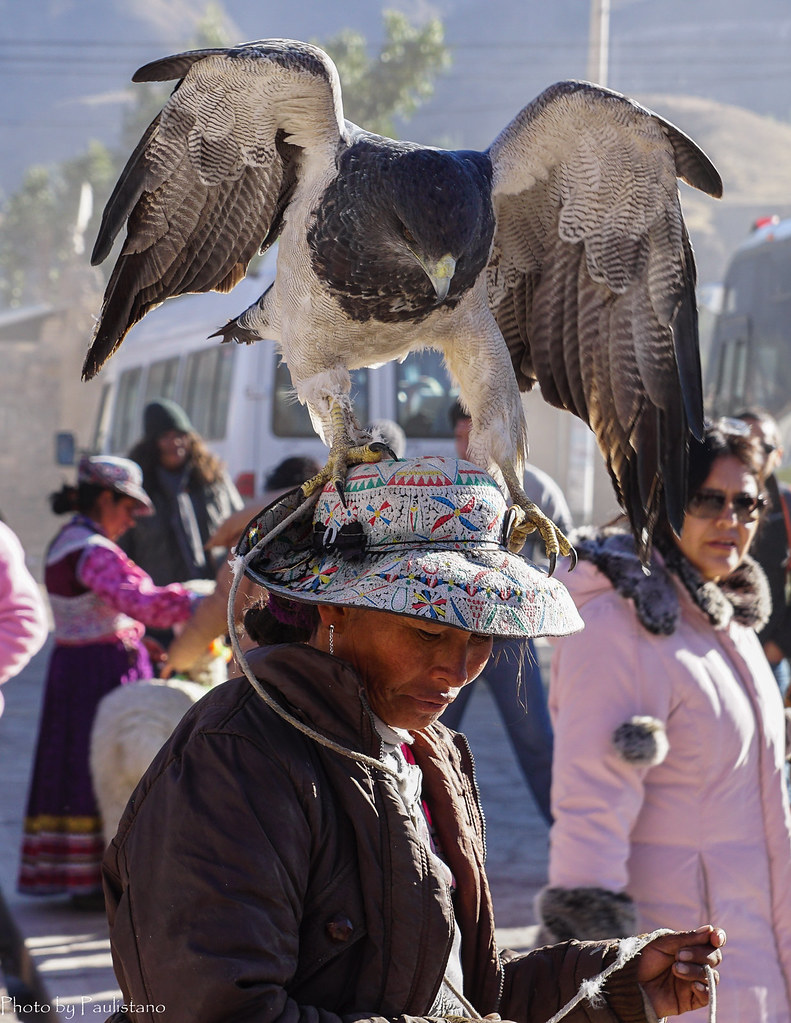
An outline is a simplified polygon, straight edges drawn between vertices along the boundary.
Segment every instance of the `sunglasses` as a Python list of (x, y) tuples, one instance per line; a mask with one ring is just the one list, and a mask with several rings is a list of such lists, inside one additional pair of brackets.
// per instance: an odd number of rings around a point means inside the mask
[(766, 499), (762, 496), (755, 496), (745, 493), (739, 493), (729, 499), (723, 491), (711, 489), (700, 489), (690, 500), (687, 507), (687, 511), (696, 518), (709, 519), (716, 519), (722, 516), (726, 508), (734, 513), (739, 523), (744, 524), (754, 521), (760, 514), (766, 504)]

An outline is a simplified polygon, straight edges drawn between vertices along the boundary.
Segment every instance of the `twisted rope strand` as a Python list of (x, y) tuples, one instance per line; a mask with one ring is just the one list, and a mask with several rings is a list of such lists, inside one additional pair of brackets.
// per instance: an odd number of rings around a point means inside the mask
[(396, 778), (397, 772), (381, 761), (350, 749), (328, 738), (298, 719), (274, 700), (266, 691), (253, 673), (239, 643), (234, 614), (235, 601), (239, 586), (249, 563), (264, 545), (270, 542), (288, 527), (293, 520), (308, 506), (314, 505), (318, 500), (320, 492), (308, 497), (280, 523), (262, 537), (245, 556), (235, 556), (231, 564), (233, 578), (227, 605), (227, 622), (233, 653), (241, 670), (257, 694), (271, 709), (295, 728), (321, 745), (341, 755)]

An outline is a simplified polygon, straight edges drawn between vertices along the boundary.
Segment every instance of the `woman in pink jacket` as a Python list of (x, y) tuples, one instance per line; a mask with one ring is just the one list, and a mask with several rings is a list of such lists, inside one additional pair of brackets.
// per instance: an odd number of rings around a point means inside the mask
[(784, 775), (785, 721), (779, 692), (755, 634), (769, 612), (767, 581), (747, 552), (758, 527), (762, 503), (761, 453), (741, 426), (728, 419), (708, 428), (704, 441), (690, 450), (689, 501), (680, 539), (660, 528), (650, 575), (643, 572), (630, 534), (614, 528), (577, 535), (575, 545), (582, 562), (567, 582), (585, 623), (584, 632), (556, 641), (549, 703), (555, 729), (549, 883), (537, 899), (546, 940), (601, 938), (664, 927), (687, 928), (700, 919), (716, 918), (727, 928), (732, 967), (720, 986), (718, 1023), (788, 1023), (791, 1018), (791, 823)]

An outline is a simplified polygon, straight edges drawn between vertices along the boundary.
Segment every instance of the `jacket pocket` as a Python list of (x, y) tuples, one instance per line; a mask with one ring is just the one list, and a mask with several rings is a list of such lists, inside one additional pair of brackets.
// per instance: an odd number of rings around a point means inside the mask
[[(291, 996), (304, 1004), (314, 1004), (313, 994), (320, 994), (322, 1000), (315, 1003), (338, 1011), (345, 1003), (353, 989), (360, 959), (360, 943), (367, 933), (362, 894), (359, 883), (359, 872), (356, 857), (352, 857), (328, 885), (306, 902), (300, 928), (299, 960), (296, 973), (289, 987)], [(343, 965), (341, 957), (346, 957), (347, 963)]]

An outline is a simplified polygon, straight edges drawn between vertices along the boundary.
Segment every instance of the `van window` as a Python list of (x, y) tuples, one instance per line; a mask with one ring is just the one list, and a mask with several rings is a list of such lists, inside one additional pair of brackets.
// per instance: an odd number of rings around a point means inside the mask
[(91, 450), (96, 453), (103, 451), (109, 424), (110, 397), (112, 388), (110, 383), (104, 382), (101, 389), (93, 434)]
[(137, 438), (137, 432), (138, 424), (135, 416), (138, 394), (141, 383), (142, 367), (134, 367), (121, 373), (118, 380), (110, 441), (110, 452), (126, 452)]
[(448, 438), (454, 434), (449, 421), (449, 410), (458, 395), (458, 387), (450, 384), (441, 353), (427, 349), (410, 354), (407, 359), (396, 367), (396, 398), (397, 420), (408, 437), (433, 438)]
[[(272, 410), (272, 432), (276, 437), (314, 438), (316, 434), (313, 428), (307, 408), (299, 402), (295, 395), (289, 371), (285, 363), (275, 353), (274, 358), (278, 360), (275, 370), (275, 392)], [(362, 424), (367, 424), (369, 419), (369, 389), (368, 372), (365, 368), (351, 371), (351, 398), (358, 421)]]
[(187, 413), (196, 432), (207, 440), (223, 440), (226, 435), (230, 395), (230, 386), (236, 345), (218, 345), (193, 353), (185, 360), (185, 373), (181, 404)]
[(170, 358), (157, 361), (150, 365), (147, 373), (143, 403), (144, 406), (154, 399), (176, 399), (176, 386), (179, 363), (179, 357), (175, 356)]

